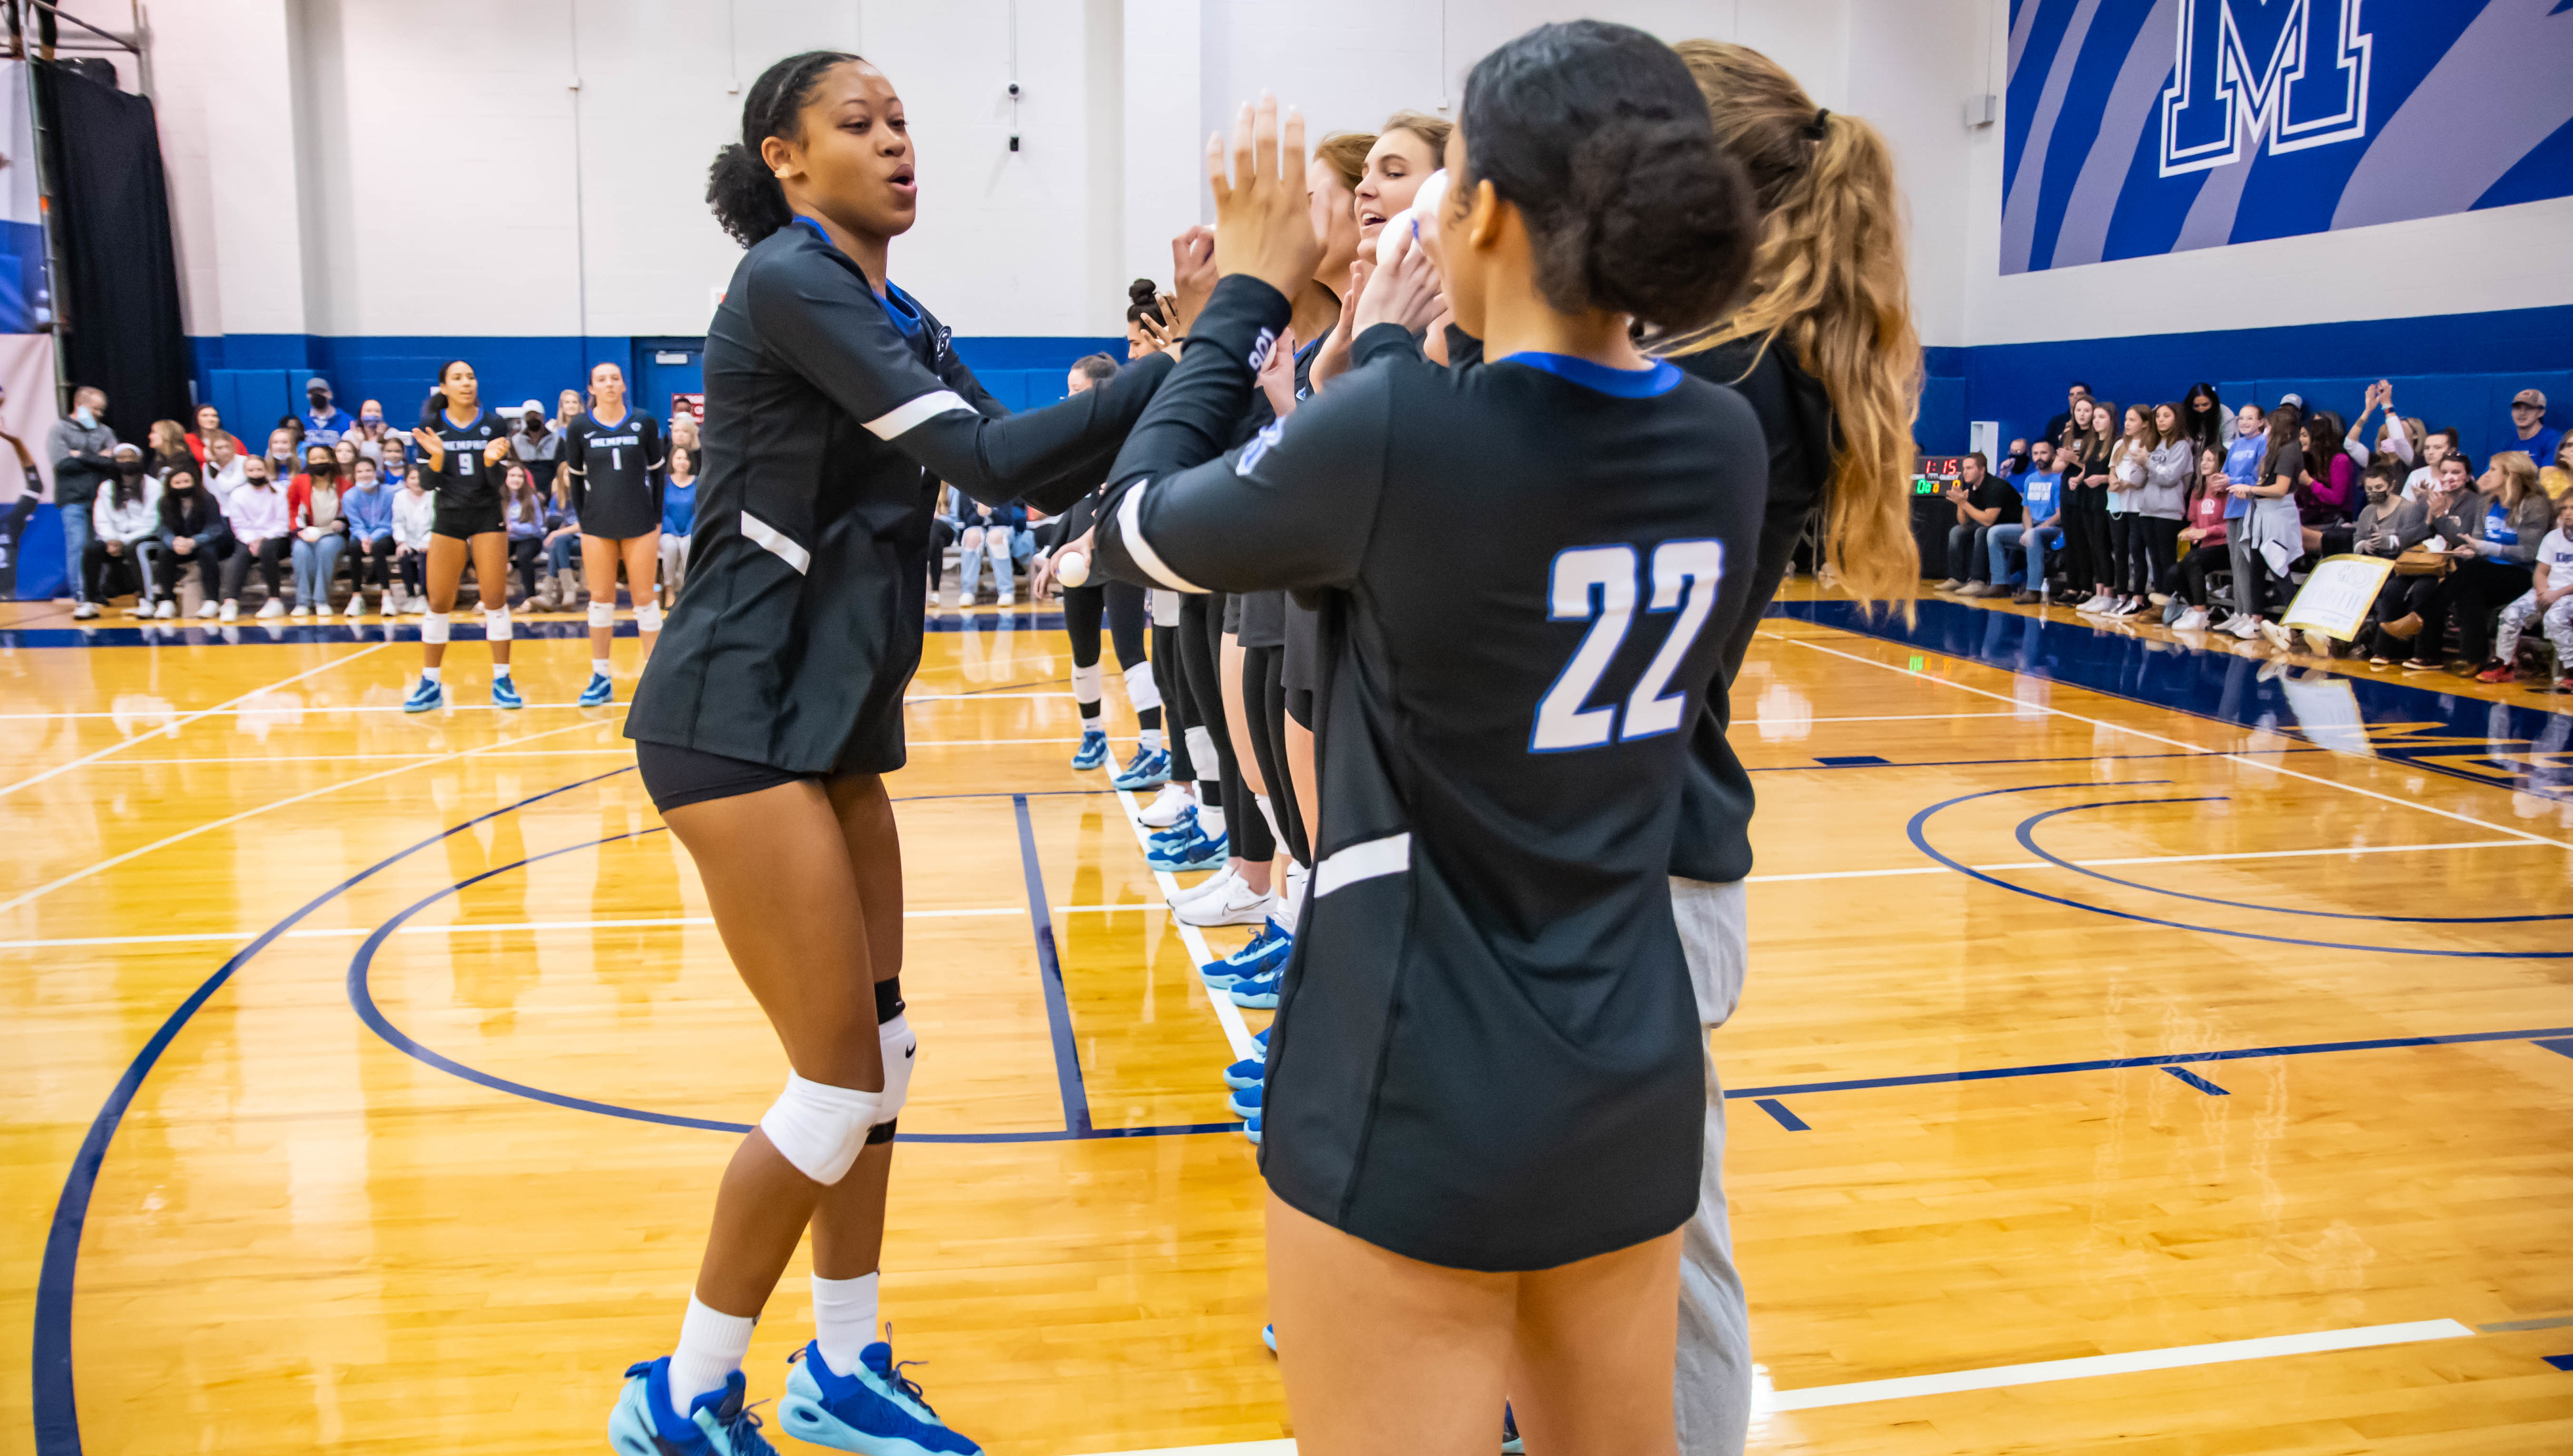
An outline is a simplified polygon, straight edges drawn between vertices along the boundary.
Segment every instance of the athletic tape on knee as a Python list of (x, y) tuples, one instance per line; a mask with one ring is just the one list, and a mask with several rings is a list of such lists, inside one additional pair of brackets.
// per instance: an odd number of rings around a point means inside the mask
[(861, 1151), (870, 1128), (882, 1118), (877, 1114), (884, 1094), (814, 1083), (791, 1073), (785, 1090), (763, 1116), (758, 1125), (774, 1147), (808, 1178), (827, 1187), (843, 1178)]
[(1162, 708), (1163, 700), (1157, 687), (1151, 662), (1145, 661), (1123, 670), (1124, 685), (1131, 707), (1139, 713)]
[(448, 613), (431, 611), (422, 618), (422, 641), (427, 644), (444, 644), (449, 640), (450, 618)]
[(890, 1122), (899, 1114), (906, 1102), (909, 1084), (916, 1066), (918, 1041), (907, 1024), (907, 1015), (899, 1014), (879, 1025), (880, 1047), (885, 1074), (885, 1090), (876, 1115), (879, 1124)]
[(485, 608), (483, 613), (486, 641), (497, 643), (510, 640), (512, 635), (512, 621), (509, 609), (505, 607), (494, 609)]
[(636, 608), (636, 619), (639, 632), (648, 634), (660, 631), (663, 621), (663, 611), (655, 604), (647, 603)]
[(1076, 702), (1083, 704), (1097, 704), (1101, 699), (1103, 671), (1099, 664), (1094, 663), (1087, 666), (1075, 665), (1071, 672), (1071, 684)]
[(1214, 779), (1220, 772), (1220, 761), (1210, 729), (1203, 725), (1191, 725), (1186, 732), (1192, 762), (1202, 779)]
[(614, 607), (612, 603), (594, 600), (587, 606), (587, 619), (589, 627), (594, 630), (612, 628), (614, 621)]

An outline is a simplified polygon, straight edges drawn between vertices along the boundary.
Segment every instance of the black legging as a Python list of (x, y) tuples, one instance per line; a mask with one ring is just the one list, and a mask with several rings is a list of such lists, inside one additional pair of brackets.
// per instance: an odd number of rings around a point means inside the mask
[(381, 590), (390, 587), (395, 547), (394, 538), (389, 534), (374, 539), (354, 542), (354, 548), (348, 553), (354, 589), (371, 585)]
[[(1191, 593), (1183, 601), (1178, 637), (1182, 665), (1189, 679), (1192, 709), (1214, 743), (1222, 805), (1226, 812), (1230, 846), (1235, 856), (1258, 864), (1275, 858), (1276, 844), (1251, 795), (1246, 790), (1231, 742), (1219, 671), (1223, 632), (1222, 597)], [(1208, 765), (1197, 764), (1203, 794)]]
[[(2424, 661), (2439, 661), (2444, 652), (2445, 610), (2439, 589), (2444, 578), (2428, 574), (2408, 575), (2391, 573), (2380, 593), (2374, 609), (2375, 626), (2372, 635), (2373, 656), (2390, 660), (2408, 656)], [(2416, 613), (2423, 618), (2423, 627), (2410, 639), (2401, 638), (2386, 630), (2386, 624)]]
[(177, 584), (184, 572), (193, 567), (199, 573), (201, 589), (205, 600), (215, 602), (222, 599), (222, 564), (240, 550), (238, 542), (229, 535), (218, 535), (206, 544), (195, 547), (185, 556), (177, 552), (174, 545), (163, 550), (158, 558), (160, 596), (175, 601)]
[[(526, 595), (532, 596), (537, 592), (543, 557), (543, 542), (541, 537), (532, 536), (522, 537), (512, 536), (508, 542), (508, 552), (512, 566), (520, 573)], [(505, 582), (502, 596), (505, 602)]]
[(2164, 580), (2172, 567), (2181, 522), (2176, 519), (2134, 514), (2121, 518), (2127, 522), (2126, 584), (2129, 595), (2143, 598)]
[(2200, 542), (2179, 558), (2175, 565), (2166, 566), (2156, 580), (2164, 594), (2178, 597), (2192, 607), (2203, 608), (2209, 606), (2209, 593), (2205, 578), (2209, 572), (2230, 569), (2229, 556), (2221, 543)]
[(283, 569), (288, 554), (289, 538), (281, 536), (262, 539), (254, 546), (245, 545), (225, 562), (222, 600), (237, 600), (253, 564), (258, 567), (269, 598), (276, 599), (280, 597)]
[[(1189, 696), (1187, 676), (1180, 666), (1179, 627), (1155, 625), (1152, 629), (1152, 659), (1156, 665), (1156, 686), (1164, 698), (1171, 783), (1190, 784), (1197, 783), (1197, 771), (1187, 744), (1187, 731), (1193, 720), (1194, 708)], [(1202, 795), (1220, 794), (1220, 784), (1200, 785)]]
[[(1145, 660), (1145, 589), (1123, 581), (1110, 580), (1101, 585), (1065, 588), (1061, 596), (1075, 667), (1091, 668), (1100, 662), (1100, 631), (1102, 616), (1106, 616), (1121, 669), (1130, 671)], [(1137, 709), (1140, 728), (1159, 731), (1164, 720), (1161, 707)], [(1078, 705), (1085, 719), (1097, 717), (1100, 705), (1095, 699)]]
[(2461, 656), (2469, 663), (2480, 664), (2490, 658), (2492, 615), (2502, 606), (2530, 589), (2533, 576), (2531, 565), (2483, 557), (2461, 560), (2443, 579), (2443, 593), (2456, 620)]
[(2071, 577), (2076, 587), (2085, 589), (2113, 581), (2113, 547), (2105, 487), (2073, 487), (2068, 484), (2063, 520)]
[(1310, 866), (1309, 845), (1288, 774), (1285, 734), (1286, 706), (1282, 647), (1261, 646), (1244, 648), (1244, 693), (1255, 759), (1263, 779), (1270, 787), (1270, 801), (1288, 854), (1299, 864)]

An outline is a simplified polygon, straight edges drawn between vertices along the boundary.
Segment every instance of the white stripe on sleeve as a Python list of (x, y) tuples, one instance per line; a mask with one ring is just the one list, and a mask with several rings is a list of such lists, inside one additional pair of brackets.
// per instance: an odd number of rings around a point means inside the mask
[(1206, 594), (1206, 589), (1190, 582), (1171, 569), (1151, 546), (1140, 526), (1140, 504), (1152, 481), (1140, 480), (1126, 492), (1119, 511), (1119, 525), (1125, 547), (1135, 562), (1158, 581), (1175, 590), (1196, 594)]
[(940, 389), (914, 398), (865, 423), (865, 428), (882, 439), (892, 440), (932, 417), (954, 411), (976, 412), (968, 402), (951, 390)]

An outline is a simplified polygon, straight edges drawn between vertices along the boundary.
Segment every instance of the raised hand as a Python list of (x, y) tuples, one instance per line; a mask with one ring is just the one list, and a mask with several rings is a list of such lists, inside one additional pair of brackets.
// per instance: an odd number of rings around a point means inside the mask
[(1165, 308), (1180, 333), (1185, 333), (1187, 324), (1202, 310), (1218, 279), (1215, 259), (1216, 235), (1213, 229), (1200, 225), (1193, 225), (1173, 239), (1173, 274), (1176, 299), (1165, 296)]
[(1257, 106), (1245, 105), (1237, 119), (1229, 177), (1222, 138), (1211, 135), (1206, 158), (1219, 221), (1214, 256), (1219, 275), (1246, 274), (1267, 283), (1290, 299), (1310, 280), (1323, 246), (1312, 230), (1305, 179), (1304, 119), (1290, 107), (1282, 126), (1276, 97), (1265, 92)]
[(1379, 323), (1394, 323), (1415, 334), (1428, 327), (1445, 309), (1438, 272), (1423, 250), (1410, 246), (1401, 250), (1392, 263), (1373, 269), (1355, 305), (1351, 331), (1354, 336)]

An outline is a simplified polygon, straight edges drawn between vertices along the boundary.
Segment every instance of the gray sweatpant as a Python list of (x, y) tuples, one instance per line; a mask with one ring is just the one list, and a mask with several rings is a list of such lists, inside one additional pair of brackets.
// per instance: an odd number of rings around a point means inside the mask
[[(1746, 1447), (1754, 1386), (1745, 1294), (1733, 1257), (1722, 1172), (1725, 1141), (1725, 1102), (1717, 1070), (1710, 1054), (1706, 1068), (1707, 1101), (1699, 1210), (1684, 1230), (1674, 1401), (1680, 1456), (1741, 1456)], [(1738, 1006), (1747, 967), (1747, 895), (1742, 881), (1718, 884), (1673, 877), (1671, 884), (1674, 911), (1702, 1021), (1709, 1030), (1722, 1026)]]

